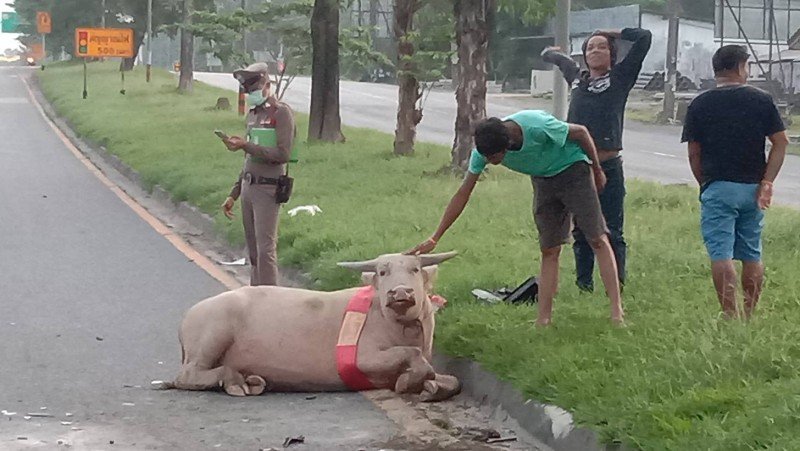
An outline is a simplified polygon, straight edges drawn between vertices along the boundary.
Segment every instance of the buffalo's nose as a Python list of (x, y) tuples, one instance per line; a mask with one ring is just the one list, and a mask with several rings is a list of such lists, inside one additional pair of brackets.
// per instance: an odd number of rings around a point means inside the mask
[(412, 300), (413, 298), (413, 291), (411, 288), (403, 287), (398, 287), (393, 289), (388, 292), (390, 299), (395, 300), (393, 301)]

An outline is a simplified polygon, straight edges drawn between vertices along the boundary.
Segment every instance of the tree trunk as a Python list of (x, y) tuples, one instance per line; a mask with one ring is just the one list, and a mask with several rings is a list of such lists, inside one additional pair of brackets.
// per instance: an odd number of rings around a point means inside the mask
[(486, 117), (486, 99), (488, 39), (490, 35), (489, 20), (492, 9), (496, 7), (495, 0), (455, 0), (454, 5), (455, 25), (458, 60), (456, 67), (457, 77), (456, 97), (457, 103), (457, 114), (455, 124), (455, 137), (451, 157), (451, 165), (455, 168), (466, 169), (474, 143), (474, 128), (476, 123)]
[(179, 81), (179, 91), (183, 93), (190, 93), (193, 89), (193, 58), (194, 54), (193, 43), (193, 33), (187, 29), (191, 24), (193, 11), (192, 0), (183, 0), (183, 22), (184, 26), (181, 30), (180, 74)]
[(413, 58), (415, 48), (409, 36), (413, 29), (413, 16), (420, 6), (420, 0), (395, 0), (394, 11), (394, 31), (398, 44), (398, 53), (397, 76), (399, 88), (399, 97), (394, 146), (394, 154), (399, 155), (409, 155), (414, 153), (414, 142), (417, 124), (422, 120), (422, 110), (417, 108), (417, 103), (421, 96), (419, 83), (416, 77), (416, 64)]
[(345, 138), (341, 131), (341, 125), (339, 95), (339, 45), (338, 41), (339, 25), (339, 0), (315, 0), (311, 21), (312, 47), (312, 83), (308, 137), (310, 141), (318, 140), (332, 142), (343, 142)]

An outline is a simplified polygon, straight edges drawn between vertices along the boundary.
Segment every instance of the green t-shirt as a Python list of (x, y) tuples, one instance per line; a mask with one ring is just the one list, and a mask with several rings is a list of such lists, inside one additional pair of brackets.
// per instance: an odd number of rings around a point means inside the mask
[[(545, 111), (537, 110), (524, 110), (502, 119), (513, 121), (521, 127), (523, 134), (523, 145), (518, 151), (507, 151), (501, 164), (514, 171), (532, 176), (549, 177), (557, 175), (573, 164), (580, 161), (591, 163), (590, 159), (576, 142), (567, 140), (569, 129), (568, 124), (557, 119)], [(485, 168), (487, 164), (486, 158), (473, 148), (470, 159), (468, 171), (473, 174), (480, 174)]]

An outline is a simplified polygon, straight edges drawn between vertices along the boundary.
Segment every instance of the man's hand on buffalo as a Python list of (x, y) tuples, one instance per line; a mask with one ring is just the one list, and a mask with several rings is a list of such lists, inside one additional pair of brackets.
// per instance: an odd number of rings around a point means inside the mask
[(408, 251), (404, 252), (404, 255), (418, 255), (425, 254), (429, 253), (435, 249), (437, 245), (437, 240), (432, 237), (429, 238)]

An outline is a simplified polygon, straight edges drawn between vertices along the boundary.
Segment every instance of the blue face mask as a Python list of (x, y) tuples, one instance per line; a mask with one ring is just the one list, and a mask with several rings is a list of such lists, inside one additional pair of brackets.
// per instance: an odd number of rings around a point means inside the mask
[(266, 102), (267, 98), (262, 94), (264, 93), (260, 90), (246, 94), (246, 100), (248, 104), (252, 107), (260, 106)]

